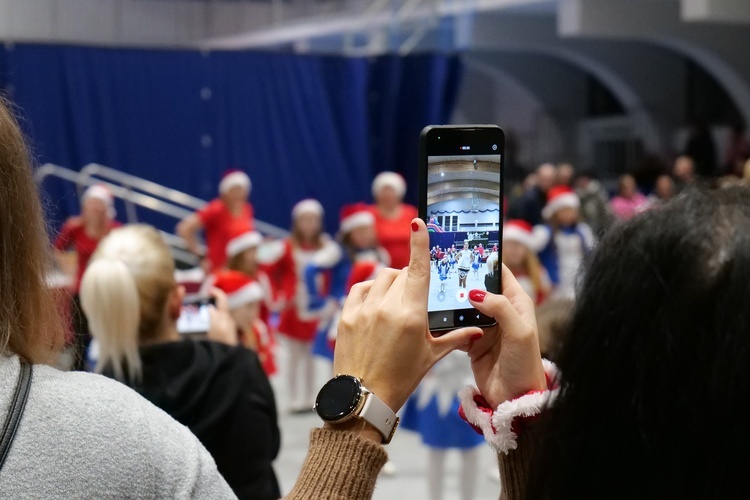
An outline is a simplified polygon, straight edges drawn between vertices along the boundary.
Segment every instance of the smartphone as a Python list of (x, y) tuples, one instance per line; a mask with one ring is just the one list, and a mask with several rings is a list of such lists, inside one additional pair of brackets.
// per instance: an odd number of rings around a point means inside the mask
[(180, 315), (177, 321), (177, 329), (179, 333), (185, 335), (204, 334), (208, 332), (210, 328), (210, 321), (209, 308), (215, 305), (215, 299), (211, 297), (194, 296), (192, 297), (186, 297), (182, 306)]
[(499, 278), (502, 267), (502, 250), (504, 133), (497, 125), (466, 125), (462, 126), (428, 126), (421, 132), (419, 152), (419, 213), (427, 224), (430, 238), (431, 272), (428, 305), (429, 328), (435, 335), (466, 326), (486, 327), (496, 324), (495, 319), (481, 313), (469, 305), (468, 294), (471, 289), (481, 289), (499, 293)]

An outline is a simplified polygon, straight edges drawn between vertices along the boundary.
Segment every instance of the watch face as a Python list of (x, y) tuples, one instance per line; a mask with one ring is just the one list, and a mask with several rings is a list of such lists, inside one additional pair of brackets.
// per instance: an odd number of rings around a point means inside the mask
[(349, 376), (337, 376), (324, 385), (318, 395), (315, 408), (318, 414), (323, 420), (330, 421), (337, 421), (351, 414), (357, 407), (361, 393), (361, 384), (355, 377)]

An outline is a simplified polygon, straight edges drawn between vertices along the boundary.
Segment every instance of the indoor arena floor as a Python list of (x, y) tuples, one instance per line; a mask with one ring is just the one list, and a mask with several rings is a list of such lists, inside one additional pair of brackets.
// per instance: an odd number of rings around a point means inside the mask
[[(392, 443), (386, 447), (389, 455), (397, 470), (393, 476), (380, 475), (373, 499), (377, 500), (428, 499), (426, 475), (427, 452), (416, 433), (401, 429), (396, 434)], [(310, 429), (321, 425), (321, 421), (315, 414), (297, 415), (289, 415), (287, 392), (284, 381), (277, 375), (271, 379), (276, 395), (282, 439), (281, 453), (275, 463), (275, 468), (283, 494), (288, 493), (293, 485), (300, 470), (307, 450)], [(476, 500), (494, 500), (499, 498), (500, 487), (498, 479), (492, 477), (497, 469), (495, 456), (487, 445), (482, 444), (480, 451), (482, 455), (480, 469), (477, 476), (477, 489)], [(446, 476), (443, 500), (459, 500), (458, 478), (459, 456), (455, 453), (450, 453), (446, 461)], [(319, 359), (316, 363), (316, 390), (330, 377), (330, 364)], [(283, 343), (280, 343), (277, 357), (281, 374), (287, 363)]]

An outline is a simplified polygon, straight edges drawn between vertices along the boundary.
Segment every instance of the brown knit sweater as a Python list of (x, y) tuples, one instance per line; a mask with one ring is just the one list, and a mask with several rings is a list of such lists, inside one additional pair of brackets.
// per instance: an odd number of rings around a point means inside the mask
[[(325, 429), (315, 429), (311, 432), (310, 447), (300, 475), (294, 488), (285, 500), (366, 500), (371, 498), (379, 472), (387, 460), (387, 454), (382, 446), (350, 432)], [(499, 458), (502, 486), (501, 500), (514, 500), (524, 498), (526, 478), (537, 434), (532, 427), (525, 429), (519, 438), (518, 449), (507, 455), (501, 454)]]

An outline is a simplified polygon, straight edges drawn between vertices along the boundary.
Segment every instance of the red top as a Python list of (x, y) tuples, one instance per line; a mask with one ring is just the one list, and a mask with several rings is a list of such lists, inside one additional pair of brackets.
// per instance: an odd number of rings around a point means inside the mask
[(208, 249), (207, 255), (211, 269), (218, 269), (224, 266), (226, 259), (226, 247), (232, 237), (254, 230), (254, 217), (253, 206), (249, 203), (245, 203), (239, 215), (235, 216), (229, 211), (225, 203), (220, 199), (215, 199), (196, 213), (203, 224), (206, 242)]
[[(75, 292), (78, 293), (82, 277), (87, 267), (89, 260), (96, 249), (100, 240), (90, 237), (86, 232), (81, 217), (74, 217), (67, 220), (64, 224), (57, 238), (54, 243), (54, 248), (61, 251), (68, 250), (72, 248), (76, 251), (78, 259)], [(113, 229), (122, 225), (119, 221), (111, 220), (104, 236)]]
[(411, 221), (419, 215), (415, 206), (405, 204), (401, 204), (401, 208), (399, 216), (393, 219), (387, 219), (382, 216), (375, 205), (370, 206), (371, 211), (375, 217), (376, 223), (376, 230), (378, 237), (379, 243), (388, 253), (391, 259), (390, 266), (396, 269), (401, 269), (409, 265), (410, 257)]

